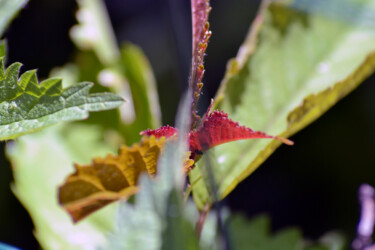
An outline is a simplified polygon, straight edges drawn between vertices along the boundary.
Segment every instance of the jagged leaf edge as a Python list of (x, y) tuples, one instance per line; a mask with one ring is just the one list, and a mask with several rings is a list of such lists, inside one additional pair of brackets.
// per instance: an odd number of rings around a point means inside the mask
[[(0, 125), (0, 140), (5, 140), (14, 139), (24, 134), (30, 133), (45, 127), (56, 123), (60, 121), (68, 121), (79, 120), (87, 118), (90, 111), (98, 111), (112, 109), (117, 107), (122, 104), (124, 100), (120, 97), (112, 93), (101, 93), (89, 94), (89, 90), (93, 87), (93, 83), (87, 82), (82, 82), (62, 90), (61, 81), (60, 79), (50, 78), (40, 83), (39, 85), (35, 86), (32, 81), (35, 79), (37, 84), (36, 70), (24, 72), (19, 78), (18, 75), (21, 64), (19, 63), (14, 63), (7, 68), (4, 68), (4, 61), (5, 57), (1, 57), (0, 60), (1, 69), (0, 76), (6, 78), (12, 78), (17, 82), (15, 86), (23, 88), (25, 94), (28, 87), (37, 87), (39, 91), (44, 92), (41, 94), (33, 93), (36, 97), (55, 96), (59, 93), (61, 97), (72, 98), (86, 97), (76, 105), (74, 103), (71, 107), (58, 109), (57, 111), (31, 119), (25, 119), (2, 125)], [(23, 94), (14, 97), (1, 103), (0, 107), (5, 104), (9, 104), (14, 100)], [(21, 83), (26, 85), (22, 87)]]

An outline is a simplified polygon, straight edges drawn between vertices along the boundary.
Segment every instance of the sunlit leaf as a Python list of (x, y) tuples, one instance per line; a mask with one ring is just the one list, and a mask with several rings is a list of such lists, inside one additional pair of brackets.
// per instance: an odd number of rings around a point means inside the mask
[[(365, 17), (362, 13), (375, 9), (375, 2), (362, 0), (360, 1), (348, 1), (357, 6), (356, 21), (351, 23), (329, 18), (316, 12), (300, 12), (280, 3), (273, 3), (262, 10), (255, 20), (250, 34), (240, 49), (237, 57), (230, 62), (225, 78), (217, 95), (215, 105), (228, 112), (231, 118), (251, 128), (282, 137), (287, 137), (297, 132), (319, 117), (333, 105), (356, 87), (375, 70), (375, 31), (369, 27), (360, 24)], [(219, 146), (212, 150), (216, 158), (214, 171), (220, 198), (225, 197), (244, 179), (248, 176), (280, 145), (280, 141), (252, 140), (232, 143)], [(194, 200), (201, 209), (210, 200), (207, 182), (202, 177), (193, 187)], [(191, 172), (191, 183), (200, 178), (201, 174), (199, 166)]]

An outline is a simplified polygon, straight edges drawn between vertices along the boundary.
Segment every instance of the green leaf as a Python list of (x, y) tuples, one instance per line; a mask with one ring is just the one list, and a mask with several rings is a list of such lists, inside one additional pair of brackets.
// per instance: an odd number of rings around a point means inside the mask
[(117, 150), (103, 142), (103, 130), (96, 126), (92, 126), (72, 124), (61, 124), (33, 134), (24, 136), (7, 144), (7, 154), (12, 164), (14, 178), (13, 191), (30, 214), (35, 226), (35, 235), (43, 249), (93, 249), (105, 243), (106, 233), (114, 228), (114, 219), (116, 204), (112, 204), (90, 216), (78, 224), (74, 224), (69, 216), (58, 203), (57, 198), (58, 185), (62, 183), (64, 179), (73, 169), (72, 162), (89, 163), (93, 156), (103, 156), (110, 152)]
[[(375, 33), (373, 28), (362, 24), (366, 18), (364, 13), (375, 9), (375, 1), (350, 1), (344, 0), (357, 11), (355, 22), (346, 22), (341, 19), (334, 19), (321, 15), (317, 12), (304, 13), (277, 2), (269, 6), (265, 5), (254, 23), (248, 38), (242, 46), (237, 57), (230, 62), (222, 85), (217, 95), (215, 105), (229, 113), (229, 117), (243, 125), (274, 135), (288, 137), (297, 132), (315, 120), (356, 87), (375, 70)], [(215, 176), (221, 199), (227, 195), (244, 179), (269, 157), (281, 143), (275, 140), (245, 140), (219, 146), (212, 150), (216, 158)], [(208, 185), (201, 176), (201, 167), (193, 169), (190, 179), (192, 183), (199, 179), (193, 187), (194, 200), (200, 208), (211, 200)], [(329, 4), (330, 0), (320, 4)]]
[(0, 36), (2, 36), (6, 28), (9, 24), (10, 22), (20, 10), (28, 1), (29, 0), (0, 0)]
[(93, 84), (88, 82), (83, 82), (72, 86), (66, 89), (62, 89), (61, 80), (52, 78), (46, 80), (38, 84), (38, 82), (35, 70), (25, 72), (18, 80), (18, 76), (21, 65), (20, 63), (14, 63), (4, 70), (4, 58), (0, 58), (0, 140), (4, 140), (13, 139), (23, 134), (63, 121), (68, 121), (79, 120), (87, 118), (90, 111), (98, 111), (116, 108), (123, 103), (123, 99), (114, 94), (110, 93), (93, 94), (89, 95), (89, 91)]
[(151, 67), (147, 59), (140, 48), (130, 43), (126, 43), (122, 46), (121, 53), (121, 63), (122, 71), (128, 82), (131, 92), (133, 102), (135, 117), (134, 121), (127, 122), (127, 121), (123, 119), (125, 126), (123, 131), (129, 143), (139, 140), (139, 132), (148, 128), (156, 128), (160, 126), (160, 121), (161, 117), (157, 91), (155, 81)]

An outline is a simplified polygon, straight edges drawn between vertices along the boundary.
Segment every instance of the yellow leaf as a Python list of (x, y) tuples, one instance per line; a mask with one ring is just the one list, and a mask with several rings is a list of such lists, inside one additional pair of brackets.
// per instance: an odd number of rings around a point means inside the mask
[[(141, 142), (130, 147), (124, 146), (121, 147), (118, 155), (108, 155), (104, 158), (94, 158), (90, 165), (83, 165), (75, 164), (76, 171), (68, 177), (63, 185), (59, 187), (59, 192), (58, 197), (60, 203), (76, 222), (82, 219), (93, 212), (114, 201), (121, 199), (126, 199), (138, 192), (139, 188), (136, 184), (141, 173), (147, 173), (151, 178), (155, 176), (157, 172), (157, 161), (160, 153), (163, 152), (163, 148), (165, 141), (164, 137), (157, 139), (154, 136), (142, 138)], [(194, 162), (187, 157), (185, 165), (186, 170), (191, 168)]]
[[(141, 142), (130, 147), (124, 146), (121, 147), (118, 155), (108, 155), (104, 158), (94, 158), (90, 165), (84, 165), (74, 164), (76, 171), (68, 177), (63, 185), (59, 187), (59, 191), (58, 198), (60, 203), (71, 216), (74, 222), (77, 222), (95, 211), (112, 202), (121, 199), (126, 199), (138, 192), (139, 188), (137, 185), (138, 179), (141, 173), (147, 173), (152, 179), (157, 173), (157, 163), (159, 155), (163, 152), (164, 144), (166, 139), (163, 137), (157, 139), (153, 136), (149, 137), (146, 136), (142, 138)], [(185, 159), (184, 171), (187, 173), (194, 166), (194, 161), (189, 158), (191, 152), (188, 152)]]

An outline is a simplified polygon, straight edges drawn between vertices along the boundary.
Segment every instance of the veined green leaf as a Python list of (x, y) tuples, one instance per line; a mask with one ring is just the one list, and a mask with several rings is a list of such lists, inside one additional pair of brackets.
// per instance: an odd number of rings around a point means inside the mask
[(12, 188), (15, 194), (30, 214), (35, 226), (35, 235), (43, 249), (94, 249), (105, 243), (106, 233), (114, 228), (115, 203), (106, 207), (77, 224), (74, 224), (69, 216), (58, 203), (57, 197), (58, 187), (73, 169), (73, 162), (89, 163), (93, 156), (103, 156), (109, 153), (113, 153), (117, 149), (103, 142), (103, 130), (96, 126), (69, 124), (60, 124), (32, 134), (24, 136), (7, 144), (7, 154), (12, 164), (13, 169), (14, 183)]
[(89, 91), (93, 84), (88, 82), (83, 82), (72, 86), (66, 89), (62, 89), (61, 80), (52, 78), (46, 80), (38, 84), (38, 82), (35, 70), (26, 72), (18, 79), (21, 63), (14, 63), (4, 70), (4, 58), (0, 58), (0, 140), (13, 139), (21, 135), (61, 121), (68, 121), (84, 119), (88, 117), (90, 111), (98, 111), (116, 108), (123, 103), (123, 99), (112, 93), (89, 94)]
[[(361, 14), (375, 9), (375, 1), (364, 1), (344, 0), (357, 10), (355, 21), (349, 22), (320, 15), (316, 12), (306, 13), (297, 11), (279, 3), (273, 3), (263, 9), (256, 19), (250, 34), (239, 52), (238, 56), (229, 63), (227, 72), (216, 98), (216, 106), (226, 111), (232, 119), (243, 125), (274, 135), (288, 137), (300, 130), (316, 119), (356, 87), (375, 70), (375, 32), (373, 28), (362, 24), (367, 16)], [(277, 140), (245, 140), (219, 146), (212, 150), (216, 158), (214, 171), (220, 198), (225, 197), (244, 179), (252, 173), (281, 144)], [(205, 178), (199, 178), (202, 174), (199, 166), (193, 170), (190, 176), (195, 201), (200, 208), (211, 200)]]
[(29, 0), (0, 0), (0, 36), (2, 36), (6, 28), (17, 13), (28, 1)]

